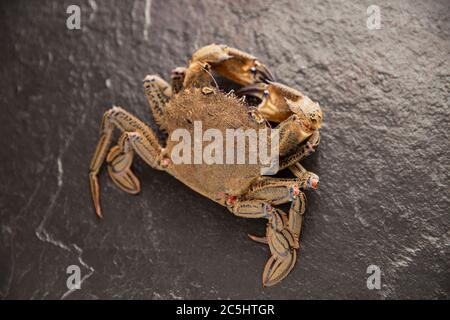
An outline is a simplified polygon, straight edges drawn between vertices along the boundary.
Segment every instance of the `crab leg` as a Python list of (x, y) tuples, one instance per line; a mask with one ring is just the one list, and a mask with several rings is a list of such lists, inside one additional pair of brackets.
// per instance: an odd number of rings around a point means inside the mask
[(164, 117), (164, 105), (168, 102), (172, 95), (172, 89), (170, 85), (163, 79), (156, 75), (147, 75), (143, 81), (143, 85), (145, 94), (154, 118), (157, 124), (164, 130), (166, 129), (166, 125)]
[(258, 200), (238, 200), (234, 206), (229, 209), (237, 216), (248, 218), (267, 218), (268, 222), (266, 230), (266, 238), (262, 238), (251, 236), (252, 239), (261, 243), (267, 243), (270, 249), (272, 255), (266, 264), (263, 274), (263, 286), (271, 286), (277, 283), (287, 276), (294, 266), (296, 259), (296, 250), (298, 247), (298, 242), (292, 232), (287, 225), (286, 218), (282, 218), (286, 215), (280, 210), (273, 208), (268, 201)]
[[(122, 166), (124, 171), (118, 171), (128, 173), (127, 164), (130, 160), (130, 154), (127, 155), (125, 148), (129, 146), (146, 162), (155, 169), (163, 170), (168, 165), (167, 158), (162, 158), (162, 149), (155, 135), (151, 129), (138, 119), (120, 107), (113, 107), (104, 114), (101, 127), (101, 135), (89, 168), (90, 187), (95, 209), (98, 216), (102, 217), (100, 202), (100, 195), (98, 179), (98, 174), (107, 155), (107, 151), (111, 143), (114, 127), (125, 133), (121, 139), (125, 154), (121, 159), (119, 150), (114, 147), (110, 152), (110, 158), (114, 170)], [(127, 183), (121, 175), (114, 173), (116, 180), (122, 178), (120, 183)]]
[(130, 144), (127, 133), (123, 133), (120, 138), (118, 144), (111, 149), (108, 154), (106, 161), (108, 164), (108, 172), (114, 183), (121, 189), (126, 192), (130, 194), (136, 194), (140, 192), (140, 183), (138, 179), (131, 170), (131, 166), (134, 156), (134, 152)]
[[(306, 206), (306, 198), (304, 194), (301, 190), (317, 187), (318, 179), (317, 175), (308, 171), (299, 165), (295, 167), (296, 169), (297, 178), (291, 179), (284, 179), (269, 177), (264, 177), (259, 181), (244, 195), (240, 198), (229, 197), (226, 203), (229, 209), (237, 216), (247, 218), (265, 218), (269, 220), (266, 231), (266, 237), (259, 237), (248, 235), (251, 239), (260, 243), (264, 243), (268, 244), (272, 255), (266, 264), (263, 274), (263, 286), (269, 286), (274, 285), (286, 277), (294, 265), (296, 257), (296, 250), (299, 246), (299, 240), (303, 218)], [(273, 205), (285, 204), (291, 201), (291, 205), (288, 216), (281, 210), (273, 208)]]
[(99, 192), (98, 174), (107, 154), (107, 151), (111, 143), (114, 126), (109, 120), (110, 114), (108, 112), (104, 114), (101, 125), (101, 134), (100, 139), (98, 143), (93, 157), (90, 164), (89, 171), (89, 175), (90, 187), (94, 205), (96, 213), (100, 217), (102, 217), (99, 196), (100, 190)]
[(172, 88), (173, 94), (179, 93), (183, 89), (183, 85), (185, 78), (187, 69), (183, 67), (178, 67), (173, 70), (172, 69), (171, 78)]
[(284, 179), (268, 177), (264, 178), (259, 184), (251, 189), (245, 196), (254, 199), (265, 199), (269, 201), (274, 205), (277, 205), (291, 202), (291, 206), (289, 212), (286, 225), (291, 230), (297, 242), (299, 239), (303, 217), (306, 207), (306, 199), (305, 194), (300, 190), (312, 189), (316, 189), (318, 184), (319, 179), (318, 176), (311, 172), (305, 171), (300, 176), (299, 178), (291, 179)]

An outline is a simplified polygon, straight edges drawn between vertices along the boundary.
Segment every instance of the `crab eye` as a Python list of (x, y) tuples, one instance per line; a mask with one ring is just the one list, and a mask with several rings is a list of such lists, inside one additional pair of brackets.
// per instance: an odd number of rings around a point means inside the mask
[(269, 91), (268, 90), (264, 90), (263, 92), (263, 96), (266, 97), (270, 96), (269, 95)]
[(257, 70), (256, 67), (252, 67), (251, 66), (250, 71), (252, 74), (256, 74)]

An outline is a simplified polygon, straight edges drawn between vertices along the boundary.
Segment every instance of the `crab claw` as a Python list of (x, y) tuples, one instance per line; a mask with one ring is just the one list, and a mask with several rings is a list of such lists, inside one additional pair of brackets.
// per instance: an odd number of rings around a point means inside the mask
[(274, 78), (272, 74), (266, 66), (258, 61), (257, 58), (247, 53), (234, 48), (228, 47), (224, 45), (220, 45), (223, 51), (229, 58), (223, 60), (219, 63), (213, 64), (213, 68), (217, 73), (239, 84), (244, 86), (260, 82), (274, 81)]
[(211, 70), (228, 79), (244, 86), (260, 82), (268, 82), (274, 80), (273, 76), (266, 66), (259, 62), (256, 57), (240, 50), (223, 45), (212, 44), (201, 48), (194, 53), (187, 69), (184, 81), (184, 87), (208, 85), (211, 80), (215, 81), (209, 71)]
[(237, 96), (247, 96), (254, 97), (260, 100), (258, 107), (258, 110), (267, 120), (275, 122), (281, 122), (285, 120), (293, 114), (288, 105), (285, 99), (287, 97), (294, 99), (295, 95), (284, 89), (285, 86), (274, 82), (270, 82), (268, 83), (258, 83), (244, 87), (237, 92)]
[(281, 122), (285, 120), (290, 116), (294, 114), (298, 116), (310, 130), (314, 130), (320, 128), (322, 117), (322, 113), (319, 105), (300, 92), (283, 84), (275, 82), (269, 81), (266, 83), (259, 83), (244, 87), (236, 93), (239, 95), (252, 96), (257, 98), (261, 101), (258, 106), (258, 110), (267, 120), (275, 122)]
[(255, 81), (261, 82), (265, 82), (274, 81), (274, 77), (273, 75), (267, 67), (263, 64), (257, 61), (255, 61), (255, 66), (250, 68), (249, 70), (253, 75)]
[(227, 53), (222, 45), (211, 44), (207, 46), (203, 47), (195, 52), (192, 56), (191, 62), (198, 62), (212, 64), (217, 64), (229, 59), (233, 57)]

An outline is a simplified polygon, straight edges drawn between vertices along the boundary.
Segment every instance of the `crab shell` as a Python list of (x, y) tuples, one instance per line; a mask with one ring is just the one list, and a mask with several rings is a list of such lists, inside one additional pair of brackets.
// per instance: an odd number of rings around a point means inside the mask
[[(245, 140), (245, 149), (246, 159), (245, 164), (225, 164), (226, 158), (226, 129), (256, 130), (257, 134), (259, 129), (269, 128), (265, 123), (259, 123), (252, 117), (248, 107), (232, 94), (228, 94), (212, 89), (206, 93), (197, 87), (183, 91), (173, 97), (165, 107), (165, 118), (167, 122), (167, 131), (169, 136), (165, 150), (167, 154), (171, 156), (174, 146), (181, 142), (177, 141), (172, 141), (171, 136), (175, 129), (186, 129), (191, 137), (191, 164), (171, 164), (166, 169), (169, 173), (192, 189), (214, 201), (222, 203), (224, 194), (236, 196), (243, 194), (256, 179), (261, 176), (261, 164), (249, 164), (249, 139)], [(202, 125), (202, 134), (208, 129), (212, 128), (221, 131), (223, 138), (223, 164), (207, 164), (203, 162), (199, 164), (194, 164), (194, 124), (198, 120)], [(202, 150), (212, 142), (203, 140)], [(269, 140), (271, 134), (267, 134)]]

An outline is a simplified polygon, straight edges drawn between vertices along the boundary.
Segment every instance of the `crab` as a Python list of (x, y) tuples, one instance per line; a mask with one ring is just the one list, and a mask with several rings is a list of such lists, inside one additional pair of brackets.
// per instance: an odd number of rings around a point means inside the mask
[[(183, 128), (192, 134), (194, 121), (201, 121), (204, 128), (214, 128), (224, 132), (227, 128), (258, 129), (275, 127), (279, 130), (279, 171), (288, 168), (294, 176), (290, 178), (281, 178), (261, 174), (261, 164), (175, 164), (170, 155), (176, 143), (169, 139), (161, 144), (156, 133), (142, 121), (117, 105), (105, 112), (101, 123), (100, 138), (89, 168), (90, 189), (96, 214), (101, 218), (100, 191), (98, 175), (102, 166), (106, 160), (109, 176), (118, 187), (129, 194), (137, 194), (141, 189), (140, 182), (132, 170), (133, 157), (137, 155), (151, 167), (168, 173), (195, 191), (225, 207), (237, 217), (267, 219), (265, 236), (248, 235), (252, 240), (268, 245), (271, 254), (264, 268), (262, 279), (263, 286), (271, 286), (278, 283), (288, 275), (295, 265), (300, 234), (306, 206), (305, 190), (317, 188), (319, 179), (317, 175), (305, 169), (299, 162), (314, 152), (320, 141), (319, 129), (322, 121), (322, 112), (319, 105), (300, 92), (275, 81), (271, 72), (255, 57), (245, 52), (223, 45), (211, 44), (200, 49), (194, 53), (187, 67), (178, 67), (172, 71), (170, 84), (157, 75), (147, 75), (143, 82), (144, 91), (154, 118), (160, 128), (170, 136), (177, 128)], [(213, 74), (219, 75), (243, 87), (235, 93), (231, 91), (226, 92), (218, 87)], [(116, 144), (111, 147), (114, 129), (119, 129), (121, 135)], [(245, 96), (256, 98), (257, 104), (251, 107), (245, 100)], [(286, 203), (291, 204), (287, 213), (276, 206)]]

